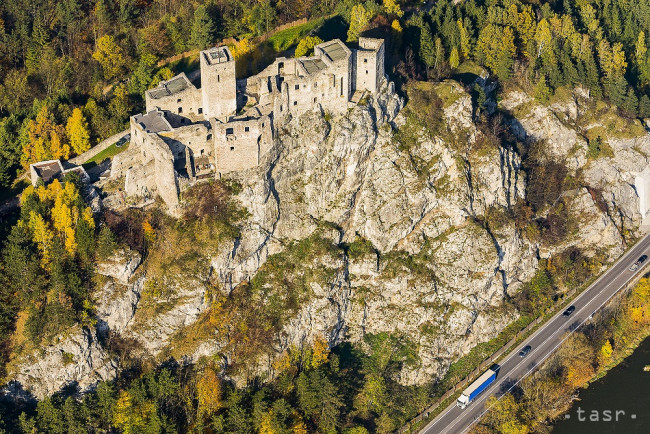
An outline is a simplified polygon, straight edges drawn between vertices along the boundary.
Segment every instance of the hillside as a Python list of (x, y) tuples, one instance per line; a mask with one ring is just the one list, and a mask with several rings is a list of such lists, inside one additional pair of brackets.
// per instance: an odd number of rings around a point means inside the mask
[[(109, 79), (106, 64), (94, 58), (90, 30), (80, 42), (78, 58), (61, 43), (24, 47), (0, 59), (1, 101), (19, 70), (30, 76), (18, 105), (0, 105), (0, 183), (8, 197), (22, 190), (19, 208), (2, 224), (0, 355), (0, 427), (10, 432), (109, 432), (391, 432), (403, 425), (570, 290), (581, 288), (618, 257), (645, 231), (635, 178), (650, 165), (648, 73), (646, 2), (576, 2), (441, 1), (429, 7), (412, 2), (259, 2), (254, 17), (218, 2), (164, 11), (166, 2), (136, 3), (143, 19), (125, 18), (117, 2), (109, 2), (109, 23), (153, 23), (172, 36), (175, 21), (192, 30), (191, 47), (204, 47), (221, 37), (238, 36), (232, 47), (240, 69), (259, 71), (281, 37), (253, 46), (252, 37), (267, 31), (262, 12), (281, 11), (270, 23), (309, 16), (309, 36), (327, 35), (333, 25), (352, 47), (361, 34), (386, 40), (386, 82), (339, 116), (317, 108), (288, 119), (257, 167), (181, 188), (179, 214), (170, 216), (160, 198), (145, 204), (128, 202), (124, 179), (103, 179), (86, 187), (77, 176), (25, 188), (16, 178), (33, 160), (73, 156), (73, 143), (93, 142), (123, 128), (129, 116), (142, 109), (142, 93), (172, 72), (150, 64), (140, 83), (135, 60)], [(46, 70), (30, 70), (29, 58), (44, 47), (78, 67), (91, 64), (96, 78), (65, 82), (60, 93), (31, 101), (47, 84)], [(103, 1), (91, 13), (98, 34), (111, 35), (135, 59), (146, 59), (148, 30), (136, 28), (113, 34), (100, 19)], [(0, 6), (0, 43), (11, 44), (30, 20), (14, 7)], [(290, 28), (281, 50), (293, 49), (304, 36)], [(205, 13), (226, 26), (201, 33)], [(157, 52), (156, 59), (190, 48), (186, 43)], [(101, 84), (124, 89), (100, 96)], [(300, 16), (287, 12), (299, 3), (306, 8)], [(49, 27), (48, 34), (59, 36), (59, 26)]]

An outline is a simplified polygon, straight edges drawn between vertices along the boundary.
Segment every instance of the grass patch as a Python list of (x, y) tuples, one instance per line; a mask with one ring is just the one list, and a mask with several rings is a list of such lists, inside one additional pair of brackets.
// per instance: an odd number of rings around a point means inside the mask
[(271, 36), (265, 43), (269, 45), (275, 52), (279, 53), (287, 50), (298, 44), (299, 41), (306, 36), (313, 30), (321, 26), (325, 20), (322, 18), (318, 18), (301, 25), (280, 31)]
[(99, 164), (103, 161), (108, 158), (112, 158), (116, 155), (128, 149), (129, 145), (130, 144), (126, 144), (120, 147), (118, 147), (116, 143), (114, 143), (85, 162), (82, 166), (86, 169), (91, 168)]

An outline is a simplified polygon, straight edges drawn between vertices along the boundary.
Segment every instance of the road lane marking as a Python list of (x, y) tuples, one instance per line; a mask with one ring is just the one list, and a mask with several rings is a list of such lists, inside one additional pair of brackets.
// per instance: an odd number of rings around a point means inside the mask
[[(576, 331), (588, 320), (589, 320), (592, 314), (590, 314), (577, 326), (573, 329), (569, 329), (569, 333), (538, 362), (522, 376), (503, 394), (497, 398), (499, 400), (509, 392), (533, 371), (551, 355)], [(597, 312), (626, 285), (633, 279), (626, 279), (624, 283), (621, 285), (598, 306), (593, 312)], [(491, 405), (481, 413), (477, 419), (470, 423), (461, 433), (465, 432), (475, 424), (477, 420), (487, 413), (492, 407)], [(599, 291), (594, 298), (577, 311), (579, 312), (585, 309), (593, 301), (605, 291), (608, 287), (608, 285)], [(563, 329), (554, 331), (552, 335), (543, 342), (540, 347), (544, 345), (547, 341), (559, 331), (567, 331)], [(623, 275), (618, 273), (612, 280), (614, 281)], [(520, 361), (512, 370), (515, 371), (521, 363)], [(633, 278), (639, 273), (637, 272), (632, 275)], [(456, 422), (450, 426), (453, 427), (458, 422)]]
[[(626, 259), (635, 253), (639, 255), (644, 254), (650, 245), (650, 234), (644, 237), (638, 244), (628, 251), (613, 264), (610, 269), (601, 275), (584, 291), (577, 296), (571, 303), (575, 305), (587, 294), (593, 292), (596, 287), (613, 274), (609, 282), (588, 301), (578, 311), (576, 316), (607, 290), (609, 286), (621, 277), (630, 267), (626, 264), (624, 265)], [(509, 388), (506, 392), (507, 393), (541, 364), (575, 331), (581, 327), (591, 316), (591, 314), (572, 330), (568, 328), (569, 334), (555, 347)], [(529, 338), (528, 343), (544, 334), (547, 329), (552, 326), (555, 321), (562, 316), (566, 306), (559, 311)], [(439, 415), (424, 428), (420, 433), (426, 433), (443, 420), (449, 413), (455, 409), (455, 401), (447, 410)], [(599, 306), (594, 312), (596, 312), (616, 294), (620, 291), (625, 284), (629, 283), (638, 273), (637, 271), (628, 279)], [(535, 349), (541, 348), (553, 337), (560, 331), (564, 333), (566, 329), (562, 328), (555, 331), (539, 345)], [(511, 361), (517, 355), (517, 351), (513, 350), (507, 358), (502, 362), (502, 366)], [(463, 416), (462, 412), (455, 422), (445, 427), (445, 430), (453, 428)], [(522, 362), (531, 359), (529, 358), (519, 362), (509, 371), (513, 371), (519, 368)], [(477, 399), (482, 402), (492, 395), (485, 395)], [(479, 415), (478, 419), (484, 415), (491, 408), (488, 408)], [(464, 432), (475, 424), (475, 420), (465, 429), (461, 432)], [(519, 348), (524, 346), (526, 342), (522, 342)], [(499, 384), (495, 383), (488, 390)], [(623, 268), (619, 271), (615, 272), (618, 268)]]

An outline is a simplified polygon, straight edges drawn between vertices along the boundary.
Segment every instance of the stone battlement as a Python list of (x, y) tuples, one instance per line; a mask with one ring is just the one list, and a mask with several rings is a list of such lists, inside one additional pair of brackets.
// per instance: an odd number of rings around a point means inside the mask
[(177, 206), (180, 187), (206, 177), (219, 177), (225, 173), (255, 168), (272, 145), (279, 127), (292, 117), (313, 110), (323, 110), (335, 115), (344, 113), (351, 104), (352, 95), (377, 92), (385, 79), (384, 62), (384, 41), (380, 39), (360, 38), (358, 49), (351, 49), (338, 39), (322, 43), (314, 47), (314, 56), (295, 58), (279, 58), (255, 76), (237, 80), (235, 76), (235, 60), (228, 47), (216, 47), (199, 52), (201, 87), (197, 87), (182, 73), (145, 92), (146, 113), (131, 117), (131, 146), (128, 152), (117, 155), (113, 161), (112, 177), (126, 177), (126, 194), (150, 199), (159, 194), (170, 208)]

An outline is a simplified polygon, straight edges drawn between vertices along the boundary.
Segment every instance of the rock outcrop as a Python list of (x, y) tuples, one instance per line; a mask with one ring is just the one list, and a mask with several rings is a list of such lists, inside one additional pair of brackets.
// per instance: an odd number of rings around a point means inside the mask
[[(650, 137), (606, 137), (607, 151), (594, 157), (588, 147), (595, 125), (584, 108), (588, 95), (578, 90), (566, 101), (543, 106), (520, 91), (504, 96), (500, 106), (512, 114), (512, 129), (526, 146), (543, 140), (547, 145), (547, 159), (566, 165), (570, 175), (580, 181), (563, 196), (571, 214), (580, 221), (578, 229), (561, 245), (544, 245), (528, 239), (510, 218), (494, 219), (493, 215), (504, 216), (526, 198), (526, 176), (519, 153), (508, 147), (478, 143), (481, 134), (474, 124), (471, 98), (458, 83), (445, 81), (448, 104), (443, 108), (444, 130), (429, 134), (403, 110), (404, 101), (389, 84), (364, 104), (335, 119), (316, 111), (291, 119), (260, 167), (235, 175), (242, 188), (236, 199), (249, 213), (239, 227), (239, 237), (220, 246), (205, 273), (226, 297), (241, 283), (252, 280), (271, 255), (283, 252), (292, 241), (304, 240), (316, 233), (340, 250), (311, 259), (307, 267), (330, 270), (327, 280), (310, 282), (309, 295), (286, 323), (252, 373), (273, 374), (273, 359), (291, 347), (303, 345), (324, 335), (332, 346), (346, 340), (358, 342), (368, 333), (398, 332), (415, 344), (421, 364), (404, 369), (399, 378), (405, 384), (419, 384), (444, 375), (450, 364), (478, 344), (494, 337), (518, 315), (503, 308), (503, 302), (536, 274), (539, 260), (576, 245), (588, 254), (603, 253), (610, 261), (622, 253), (626, 242), (636, 234), (641, 220), (632, 178), (649, 164)], [(204, 277), (169, 284), (167, 297), (152, 297), (144, 307), (140, 299), (147, 289), (148, 276), (134, 273), (141, 258), (122, 253), (99, 267), (98, 273), (111, 277), (99, 295), (98, 315), (105, 329), (139, 340), (150, 355), (157, 356), (173, 345), (172, 337), (194, 323), (209, 307)], [(72, 380), (84, 387), (115, 372), (110, 356), (102, 352), (94, 334), (84, 331), (48, 350), (45, 357), (31, 359), (14, 377), (39, 395), (51, 393)], [(230, 356), (221, 336), (213, 336), (186, 354), (188, 361), (223, 351), (226, 362)], [(407, 146), (400, 142), (399, 132), (408, 130), (418, 138)], [(63, 365), (63, 353), (72, 354), (73, 365)], [(364, 243), (360, 252), (344, 247)]]

